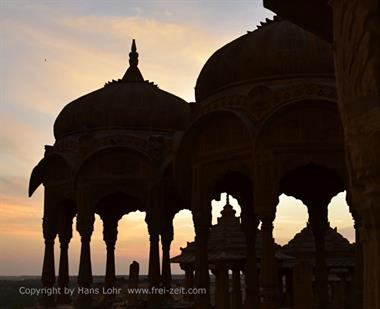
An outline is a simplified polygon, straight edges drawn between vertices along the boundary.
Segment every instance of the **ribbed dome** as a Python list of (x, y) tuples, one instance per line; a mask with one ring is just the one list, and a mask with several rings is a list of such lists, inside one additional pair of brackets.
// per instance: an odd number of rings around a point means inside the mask
[(256, 79), (279, 78), (294, 76), (321, 76), (334, 74), (333, 54), (330, 45), (314, 35), (287, 21), (276, 18), (272, 21), (268, 20), (255, 30), (244, 35), (231, 42), (218, 50), (211, 56), (202, 69), (197, 81), (195, 90), (196, 102), (201, 101), (227, 87)]
[(176, 96), (162, 90), (152, 83), (144, 80), (137, 66), (138, 62), (138, 54), (133, 40), (130, 56), (130, 66), (122, 79), (108, 83), (102, 88), (81, 97), (66, 105), (57, 118), (54, 125), (54, 136), (58, 139), (71, 134), (97, 130), (120, 129), (131, 129), (161, 131), (167, 131), (172, 132), (184, 129), (189, 119), (190, 111), (188, 103)]

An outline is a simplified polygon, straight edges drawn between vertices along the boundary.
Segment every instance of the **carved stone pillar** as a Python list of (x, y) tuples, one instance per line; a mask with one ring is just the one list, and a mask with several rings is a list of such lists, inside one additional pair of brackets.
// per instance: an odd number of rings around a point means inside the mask
[(162, 283), (164, 287), (168, 288), (171, 286), (172, 278), (171, 274), (170, 253), (170, 246), (173, 239), (173, 230), (172, 219), (166, 222), (164, 230), (161, 236), (162, 250)]
[(325, 233), (316, 233), (315, 236), (316, 258), (315, 270), (316, 288), (316, 294), (317, 298), (318, 308), (322, 309), (323, 308), (327, 308), (328, 302), (328, 272), (326, 263), (325, 250)]
[[(194, 269), (193, 265), (189, 264), (184, 264), (186, 265), (181, 264), (181, 268), (185, 271), (185, 286), (186, 290), (192, 289), (194, 286)], [(193, 299), (193, 294), (185, 294), (184, 298), (188, 301), (192, 301)]]
[(102, 218), (103, 220), (103, 239), (106, 244), (107, 255), (106, 260), (106, 269), (105, 280), (104, 284), (106, 288), (111, 288), (115, 286), (116, 275), (115, 272), (115, 257), (114, 253), (118, 230), (117, 232), (118, 218), (109, 216), (106, 216)]
[(91, 236), (92, 232), (85, 234), (81, 234), (81, 246), (80, 261), (78, 279), (78, 285), (81, 287), (89, 287), (92, 283), (92, 274), (91, 259), (90, 246)]
[(79, 287), (89, 287), (92, 283), (92, 275), (91, 260), (90, 245), (91, 237), (93, 230), (93, 226), (95, 219), (94, 213), (92, 209), (91, 191), (89, 187), (83, 186), (78, 188), (77, 199), (78, 206), (77, 223), (77, 229), (81, 237), (81, 248), (79, 269), (78, 276), (78, 283)]
[(232, 276), (232, 309), (238, 309), (242, 308), (242, 297), (241, 284), (240, 269), (239, 267), (235, 267), (231, 270), (233, 271)]
[(245, 278), (245, 302), (244, 307), (248, 309), (251, 308), (258, 308), (260, 304), (259, 293), (259, 285), (257, 265), (256, 248), (256, 240), (258, 228), (259, 221), (256, 216), (249, 216), (242, 212), (242, 225), (244, 232), (246, 236), (247, 246), (247, 255), (244, 272)]
[(346, 298), (348, 298), (346, 294), (347, 285), (346, 278), (347, 273), (342, 273), (338, 275), (338, 276), (340, 280), (337, 287), (338, 292), (337, 302), (338, 308), (347, 308), (348, 303), (349, 305), (349, 300)]
[[(50, 238), (45, 238), (45, 249), (44, 256), (42, 273), (41, 280), (43, 287), (52, 288), (55, 282), (55, 277), (54, 254), (54, 238), (52, 237), (48, 237)], [(41, 300), (42, 305), (50, 306), (54, 305), (54, 296), (43, 296)]]
[(208, 252), (208, 242), (211, 223), (211, 199), (209, 193), (206, 188), (210, 187), (206, 182), (207, 177), (201, 175), (200, 167), (193, 168), (192, 191), (191, 201), (193, 220), (195, 232), (196, 259), (195, 260), (195, 274), (196, 288), (205, 290), (203, 292), (196, 295), (195, 304), (195, 308), (200, 309), (208, 309), (211, 307), (210, 298), (209, 275)]
[(158, 287), (160, 283), (160, 268), (159, 247), (159, 234), (157, 233), (151, 232), (150, 237), (150, 242), (149, 263), (149, 267), (148, 272), (149, 282), (151, 287)]
[(84, 292), (86, 289), (90, 287), (93, 282), (91, 262), (90, 244), (92, 231), (81, 232), (81, 248), (79, 269), (78, 278), (78, 296), (75, 302), (75, 308), (90, 308), (92, 303), (92, 295)]
[(278, 275), (277, 262), (275, 256), (275, 251), (273, 235), (273, 227), (274, 215), (265, 215), (261, 217), (262, 225), (261, 231), (262, 235), (263, 245), (261, 261), (261, 274), (262, 294), (263, 300), (261, 308), (266, 309), (277, 309), (279, 304), (278, 281)]
[(362, 227), (361, 220), (357, 214), (353, 214), (354, 219), (355, 223), (354, 222), (355, 234), (355, 266), (353, 279), (354, 281), (352, 286), (353, 286), (354, 297), (353, 302), (356, 309), (363, 309), (363, 252), (362, 243), (360, 235), (360, 231)]
[(363, 223), (363, 227), (361, 230), (361, 235), (363, 250), (363, 268), (364, 272), (363, 289), (363, 308), (367, 309), (372, 308), (379, 308), (380, 306), (380, 257), (380, 208), (377, 213), (371, 213), (372, 218), (366, 218)]
[(225, 309), (226, 309), (230, 308), (229, 289), (229, 282), (228, 269), (225, 265), (221, 264), (217, 265), (213, 272), (215, 276), (216, 283), (215, 304), (216, 308)]
[(44, 287), (51, 287), (54, 285), (55, 281), (55, 275), (54, 254), (54, 238), (52, 237), (48, 237), (50, 238), (45, 238), (45, 249), (44, 253), (43, 266), (41, 280)]
[(327, 216), (327, 202), (322, 204), (319, 203), (310, 205), (309, 208), (309, 219), (314, 236), (316, 253), (315, 254), (315, 268), (316, 294), (316, 298), (317, 308), (324, 309), (328, 307), (329, 300), (328, 295), (328, 271), (326, 263), (325, 248), (325, 237), (328, 225)]
[(285, 285), (286, 289), (285, 302), (285, 306), (288, 307), (292, 307), (293, 303), (293, 275), (291, 270), (287, 270), (285, 274)]
[(60, 237), (60, 254), (59, 267), (58, 286), (62, 289), (68, 286), (69, 280), (69, 272), (68, 255), (68, 251), (69, 241), (66, 239), (61, 239)]
[(194, 286), (194, 270), (192, 266), (191, 265), (187, 265), (183, 268), (185, 271), (185, 288), (188, 289), (193, 288)]
[(209, 228), (209, 224), (205, 222), (201, 222), (204, 220), (195, 220), (195, 229), (196, 237), (195, 235), (196, 251), (196, 260), (195, 271), (196, 287), (206, 289), (206, 294), (198, 294), (196, 300), (196, 308), (202, 309), (206, 309), (210, 308), (209, 285), (209, 278), (208, 255), (208, 244)]
[[(62, 292), (67, 286), (68, 288), (69, 280), (69, 271), (68, 252), (69, 240), (62, 237), (60, 237), (60, 255), (59, 266), (58, 285), (61, 289)], [(62, 293), (57, 296), (57, 303), (61, 304), (65, 304), (70, 303), (70, 300), (69, 295), (65, 294), (66, 293)]]
[(312, 309), (314, 301), (313, 300), (313, 289), (312, 285), (313, 275), (312, 266), (307, 262), (300, 262), (294, 266), (292, 278), (293, 278), (293, 301), (292, 308), (297, 309)]
[(378, 0), (354, 0), (348, 1), (332, 0), (335, 63), (338, 92), (338, 102), (344, 130), (348, 168), (350, 176), (350, 187), (354, 200), (358, 202), (353, 205), (363, 219), (363, 226), (361, 234), (363, 253), (363, 309), (380, 308), (380, 229), (379, 225), (380, 215), (380, 195), (379, 191), (380, 175), (380, 80), (379, 68), (380, 64), (380, 49), (379, 30), (380, 17)]
[[(57, 224), (56, 207), (55, 209), (56, 204), (50, 189), (46, 187), (45, 189), (44, 206), (44, 214), (42, 227), (43, 229), (43, 234), (45, 245), (41, 280), (43, 287), (49, 288), (54, 286), (55, 281), (55, 274), (54, 251), (54, 244), (55, 238), (57, 234)], [(55, 302), (54, 300), (54, 296), (48, 296), (44, 295), (41, 299), (41, 304), (48, 306), (53, 306)]]
[[(74, 213), (69, 214), (69, 210), (62, 213), (60, 225), (60, 230), (58, 236), (59, 236), (60, 248), (59, 270), (58, 279), (58, 284), (62, 292), (69, 284), (69, 271), (68, 250), (70, 241), (72, 237), (72, 221)], [(57, 296), (57, 303), (62, 304), (66, 304), (71, 302), (68, 294), (62, 293)]]

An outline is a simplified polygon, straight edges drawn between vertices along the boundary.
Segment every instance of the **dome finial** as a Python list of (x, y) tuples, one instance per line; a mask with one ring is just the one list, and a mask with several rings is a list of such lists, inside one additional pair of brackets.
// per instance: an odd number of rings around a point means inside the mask
[(137, 52), (136, 43), (134, 38), (132, 41), (131, 50), (129, 54), (129, 62), (130, 66), (127, 70), (125, 74), (122, 79), (123, 81), (132, 82), (140, 82), (144, 81), (143, 77), (140, 71), (137, 66), (138, 64), (138, 58), (139, 54)]
[(136, 46), (135, 39), (132, 40), (131, 52), (129, 54), (129, 62), (130, 66), (134, 66), (137, 67), (138, 63), (138, 55), (139, 55), (136, 50), (137, 50)]
[(222, 217), (234, 217), (236, 212), (230, 204), (230, 197), (228, 193), (226, 195), (226, 202), (225, 207), (224, 205), (222, 212), (221, 210)]

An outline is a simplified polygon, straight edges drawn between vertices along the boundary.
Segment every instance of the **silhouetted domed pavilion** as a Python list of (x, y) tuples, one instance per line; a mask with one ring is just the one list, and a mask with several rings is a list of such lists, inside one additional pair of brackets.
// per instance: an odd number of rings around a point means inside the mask
[[(179, 195), (173, 178), (172, 161), (177, 135), (187, 127), (190, 120), (190, 107), (184, 100), (160, 89), (150, 81), (145, 81), (138, 67), (138, 55), (134, 39), (128, 61), (130, 65), (123, 78), (106, 83), (104, 87), (81, 97), (66, 105), (58, 116), (54, 126), (54, 133), (56, 140), (53, 146), (46, 146), (44, 157), (33, 170), (30, 180), (29, 196), (43, 183), (45, 187), (43, 230), (45, 241), (45, 252), (42, 276), (43, 286), (52, 286), (55, 281), (54, 256), (54, 239), (58, 234), (61, 244), (61, 254), (58, 285), (62, 288), (68, 285), (68, 245), (72, 236), (72, 220), (76, 216), (77, 230), (81, 236), (81, 250), (78, 281), (78, 286), (89, 287), (92, 283), (92, 272), (90, 252), (91, 236), (94, 228), (95, 214), (99, 215), (103, 223), (103, 236), (107, 250), (105, 286), (114, 287), (116, 274), (114, 253), (118, 230), (118, 222), (124, 215), (137, 210), (145, 212), (150, 244), (149, 282), (156, 287), (161, 281), (170, 286), (171, 278), (169, 256), (170, 244), (173, 238), (172, 216), (185, 207)], [(158, 245), (160, 238), (163, 245), (163, 275), (161, 276)]]
[(116, 130), (120, 129), (141, 130), (146, 130), (168, 132), (180, 131), (184, 129), (189, 120), (189, 108), (187, 102), (176, 96), (160, 89), (155, 84), (144, 79), (138, 68), (138, 56), (135, 43), (133, 40), (132, 50), (130, 53), (130, 66), (126, 72), (122, 79), (116, 80), (106, 83), (104, 87), (81, 97), (66, 105), (58, 116), (54, 125), (54, 133), (57, 140), (68, 135), (82, 133), (91, 132), (97, 130)]

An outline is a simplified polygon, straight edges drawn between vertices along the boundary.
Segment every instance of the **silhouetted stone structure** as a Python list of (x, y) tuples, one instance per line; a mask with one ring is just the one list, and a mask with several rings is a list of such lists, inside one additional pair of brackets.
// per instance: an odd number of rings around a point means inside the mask
[[(239, 220), (227, 199), (227, 203), (222, 211), (217, 224), (211, 227), (208, 242), (208, 260), (209, 268), (216, 278), (215, 304), (217, 308), (242, 308), (242, 300), (240, 283), (241, 279), (240, 274), (245, 273), (247, 265), (247, 247), (245, 237)], [(283, 247), (275, 244), (275, 256), (278, 269), (279, 286), (275, 287), (280, 308), (314, 308), (313, 294), (319, 295), (318, 286), (313, 291), (313, 271), (316, 267), (315, 259), (316, 249), (314, 236), (309, 223), (308, 225)], [(328, 284), (331, 291), (327, 301), (332, 309), (338, 309), (347, 306), (352, 307), (351, 295), (353, 290), (352, 284), (355, 261), (354, 246), (334, 229), (328, 226), (324, 245), (326, 249), (326, 263), (328, 270)], [(196, 260), (196, 242), (188, 242), (187, 246), (181, 249), (181, 254), (171, 259), (171, 263), (179, 263), (181, 268), (185, 271), (185, 279), (193, 276)], [(263, 253), (262, 242), (259, 237), (255, 245), (258, 269), (262, 265)], [(265, 278), (261, 278), (261, 282), (256, 281), (257, 289), (265, 284)], [(232, 283), (227, 275), (228, 271), (232, 271)], [(194, 286), (186, 282), (187, 289)], [(257, 235), (261, 235), (261, 231), (257, 229)], [(304, 277), (301, 271), (305, 271)]]
[[(380, 208), (379, 195), (380, 185), (380, 111), (379, 107), (380, 97), (380, 42), (378, 28), (380, 21), (379, 2), (375, 0), (330, 1), (326, 0), (314, 0), (307, 3), (299, 0), (264, 0), (264, 5), (278, 14), (320, 37), (330, 43), (334, 43), (334, 52), (339, 111), (344, 129), (347, 167), (349, 178), (347, 182), (348, 201), (355, 219), (355, 226), (358, 244), (357, 249), (357, 291), (355, 307), (368, 309), (375, 308), (380, 308)], [(363, 296), (361, 292), (363, 286)]]
[[(216, 277), (215, 306), (218, 308), (242, 308), (241, 274), (245, 274), (247, 267), (246, 263), (247, 255), (247, 246), (245, 236), (241, 225), (240, 218), (235, 216), (235, 211), (229, 203), (229, 199), (227, 194), (227, 203), (221, 212), (222, 216), (218, 220), (218, 224), (211, 226), (208, 243), (208, 262), (209, 268)], [(181, 254), (171, 259), (171, 263), (179, 263), (181, 268), (185, 273), (186, 288), (193, 288), (193, 282), (186, 279), (193, 276), (193, 272), (195, 268), (197, 247), (195, 242), (188, 242), (187, 246), (181, 249)], [(262, 255), (262, 243), (259, 239), (256, 243), (256, 259), (259, 266)], [(281, 246), (275, 245), (277, 250), (276, 255), (277, 260), (285, 261), (292, 258), (278, 251)], [(256, 302), (259, 302), (258, 288), (259, 284), (257, 277), (256, 280), (257, 297)], [(230, 284), (228, 274), (232, 270), (232, 283)], [(232, 292), (230, 296), (229, 287), (231, 285)], [(260, 230), (256, 231), (260, 236)]]
[(55, 281), (54, 254), (54, 239), (58, 234), (61, 248), (58, 283), (63, 287), (68, 285), (68, 266), (67, 255), (68, 245), (72, 235), (72, 219), (77, 215), (77, 229), (81, 236), (81, 249), (78, 282), (79, 287), (90, 287), (92, 283), (90, 245), (95, 213), (99, 214), (103, 222), (103, 236), (107, 250), (106, 270), (104, 286), (109, 287), (115, 286), (115, 264), (114, 251), (117, 238), (117, 226), (121, 216), (137, 210), (145, 211), (149, 234), (150, 247), (149, 266), (149, 281), (152, 286), (159, 286), (161, 281), (159, 254), (159, 236), (162, 243), (162, 278), (166, 286), (170, 286), (171, 277), (169, 257), (170, 244), (173, 238), (172, 219), (177, 211), (185, 207), (184, 203), (177, 192), (172, 175), (172, 159), (176, 134), (185, 128), (190, 118), (190, 107), (185, 101), (160, 89), (151, 82), (144, 80), (138, 68), (138, 55), (134, 40), (130, 55), (130, 66), (122, 79), (106, 83), (104, 87), (80, 98), (67, 105), (58, 116), (54, 125), (54, 132), (56, 139), (54, 146), (46, 146), (45, 156), (32, 172), (29, 194), (31, 195), (42, 182), (45, 186), (45, 199), (43, 225), (43, 232), (45, 240), (45, 252), (42, 276), (44, 286), (52, 286)]
[(295, 309), (313, 309), (313, 299), (312, 280), (313, 274), (311, 265), (307, 262), (301, 262), (294, 266), (293, 275), (294, 302), (293, 307)]
[[(115, 285), (114, 249), (117, 238), (117, 223), (123, 215), (136, 210), (145, 211), (149, 234), (149, 279), (152, 286), (171, 285), (170, 246), (173, 236), (172, 218), (180, 210), (186, 208), (192, 211), (196, 236), (195, 286), (209, 290), (209, 273), (208, 248), (211, 223), (211, 201), (225, 191), (237, 198), (242, 209), (241, 222), (246, 244), (245, 288), (246, 308), (256, 308), (260, 300), (260, 309), (274, 309), (279, 307), (278, 269), (272, 232), (278, 196), (283, 193), (300, 199), (308, 207), (310, 228), (315, 244), (315, 272), (317, 308), (325, 309), (330, 306), (327, 292), (328, 276), (325, 241), (328, 232), (327, 207), (332, 197), (345, 190), (356, 228), (356, 308), (380, 308), (379, 192), (380, 158), (379, 66), (380, 42), (376, 25), (380, 22), (377, 0), (333, 1), (330, 7), (325, 0), (314, 0), (309, 4), (291, 0), (265, 0), (265, 5), (296, 24), (277, 17), (226, 45), (213, 54), (202, 69), (195, 88), (196, 104), (190, 104), (144, 80), (138, 68), (138, 55), (134, 41), (130, 55), (130, 66), (122, 79), (108, 83), (103, 87), (68, 104), (59, 115), (54, 125), (55, 145), (46, 147), (45, 156), (34, 169), (30, 178), (29, 196), (43, 183), (45, 187), (43, 230), (45, 250), (42, 274), (42, 284), (47, 287), (55, 285), (54, 242), (58, 234), (61, 250), (57, 284), (64, 288), (68, 283), (68, 247), (72, 234), (72, 219), (77, 215), (77, 229), (81, 236), (81, 250), (78, 283), (80, 287), (89, 287), (92, 283), (90, 245), (95, 213), (99, 214), (103, 222), (107, 256), (105, 286)], [(257, 288), (256, 240), (259, 235), (262, 242), (262, 256), (260, 265), (261, 291)], [(196, 296), (196, 308), (210, 308), (209, 293)], [(162, 265), (160, 270), (159, 240), (162, 244)], [(187, 274), (187, 283), (193, 282), (192, 275)], [(261, 221), (261, 234), (257, 235), (257, 227)]]
[[(133, 261), (130, 266), (128, 284), (128, 288), (131, 289), (136, 289), (138, 288), (139, 278), (139, 264), (135, 261)], [(133, 305), (137, 303), (137, 293), (129, 293), (128, 296), (128, 304), (129, 304)]]

